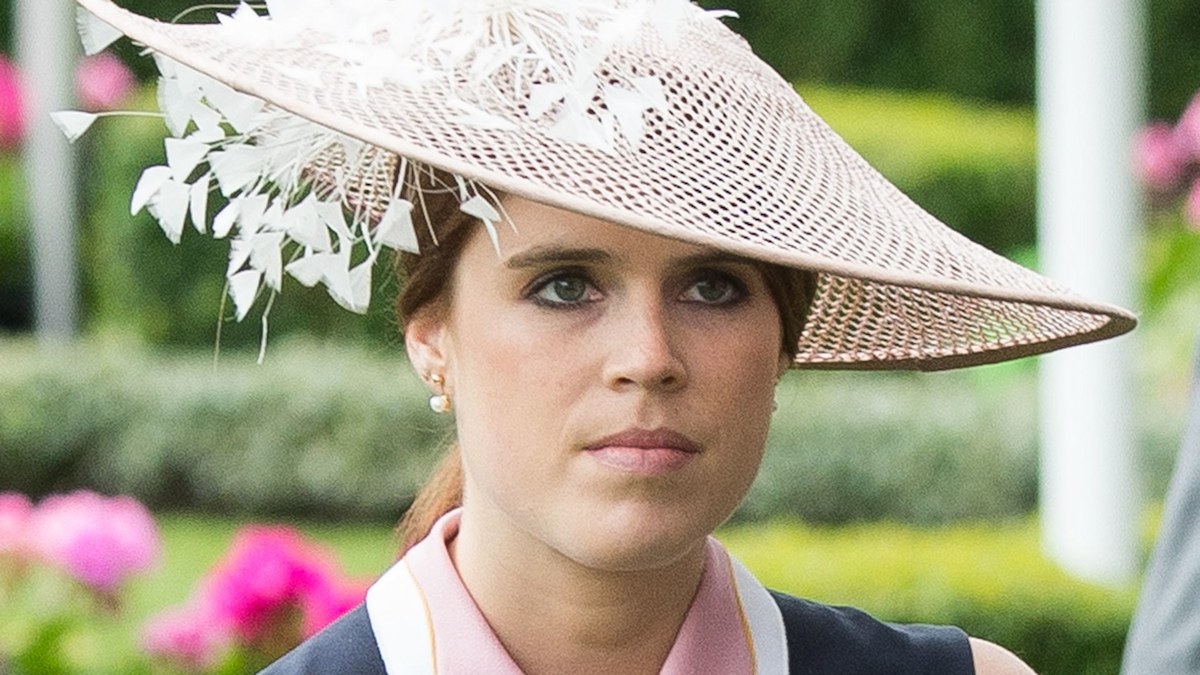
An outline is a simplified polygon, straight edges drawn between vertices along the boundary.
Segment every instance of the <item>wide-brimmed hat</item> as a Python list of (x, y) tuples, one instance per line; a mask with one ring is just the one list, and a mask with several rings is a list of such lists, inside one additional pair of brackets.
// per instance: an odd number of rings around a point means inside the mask
[[(817, 286), (795, 358), (797, 367), (934, 370), (987, 363), (1111, 337), (1132, 330), (1136, 319), (1122, 308), (1088, 300), (969, 241), (917, 206), (856, 153), (714, 13), (679, 0), (267, 0), (268, 16), (245, 6), (211, 24), (168, 24), (129, 13), (107, 0), (81, 0), (80, 31), (88, 52), (100, 51), (123, 33), (153, 52), (162, 73), (158, 98), (169, 129), (166, 166), (148, 168), (134, 192), (134, 211), (147, 206), (173, 240), (178, 240), (188, 219), (197, 230), (231, 238), (230, 289), (241, 319), (258, 296), (279, 290), (285, 272), (307, 285), (323, 283), (339, 303), (362, 312), (369, 298), (371, 266), (383, 249), (416, 249), (412, 202), (400, 196), (432, 171), (455, 177), (446, 185), (492, 234), (505, 219), (496, 192), (520, 196), (649, 232), (815, 273)], [(80, 133), (93, 119), (79, 112), (58, 117), (70, 136)], [(208, 197), (216, 188), (230, 201), (210, 219)]]

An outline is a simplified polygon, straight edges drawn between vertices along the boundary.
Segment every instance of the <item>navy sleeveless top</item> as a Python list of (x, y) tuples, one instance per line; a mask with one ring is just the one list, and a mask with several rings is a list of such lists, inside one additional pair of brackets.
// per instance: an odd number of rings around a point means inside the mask
[[(789, 668), (792, 675), (974, 675), (972, 654), (967, 635), (959, 628), (916, 624), (905, 625), (882, 622), (857, 609), (826, 605), (772, 592), (783, 616), (789, 649)], [(360, 605), (261, 672), (272, 675), (385, 675), (385, 668), (375, 641), (365, 605)]]

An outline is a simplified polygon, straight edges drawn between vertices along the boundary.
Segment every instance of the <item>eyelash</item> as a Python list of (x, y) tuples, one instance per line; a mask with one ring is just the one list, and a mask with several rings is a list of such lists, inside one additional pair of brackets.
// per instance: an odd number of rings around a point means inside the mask
[[(528, 286), (523, 296), (540, 307), (560, 311), (577, 309), (599, 300), (585, 297), (597, 293), (596, 284), (585, 271), (577, 269), (563, 269), (541, 276)], [(713, 302), (698, 300), (687, 301), (704, 307), (715, 308), (728, 308), (740, 305), (749, 295), (747, 284), (735, 274), (718, 270), (701, 270), (693, 275), (684, 292), (689, 292), (702, 282), (715, 280), (730, 285), (730, 299)], [(555, 301), (540, 296), (556, 282), (571, 279), (581, 279), (586, 286), (584, 299), (573, 301)]]

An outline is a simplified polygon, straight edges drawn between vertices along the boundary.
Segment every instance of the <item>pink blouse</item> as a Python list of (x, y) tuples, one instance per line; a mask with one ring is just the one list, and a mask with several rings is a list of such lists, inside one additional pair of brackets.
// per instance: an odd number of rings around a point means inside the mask
[[(446, 544), (457, 535), (462, 510), (455, 510), (445, 515), (436, 523), (428, 537), (408, 551), (404, 560), (428, 609), (437, 672), (448, 674), (462, 673), (508, 675), (522, 673), (501, 644), (463, 584), (451, 560)], [(729, 555), (717, 541), (710, 537), (707, 541), (705, 567), (699, 588), (660, 673), (671, 675), (680, 675), (704, 672), (736, 674), (754, 672), (754, 658), (746, 618), (735, 588), (734, 573)]]

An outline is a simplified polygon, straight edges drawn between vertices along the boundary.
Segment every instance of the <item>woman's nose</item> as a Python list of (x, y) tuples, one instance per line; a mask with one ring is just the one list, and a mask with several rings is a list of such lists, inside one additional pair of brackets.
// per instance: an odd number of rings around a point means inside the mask
[(615, 389), (639, 388), (649, 391), (673, 391), (683, 388), (687, 382), (687, 367), (680, 348), (679, 328), (674, 326), (660, 300), (646, 300), (629, 303), (612, 317), (605, 376), (608, 385)]

